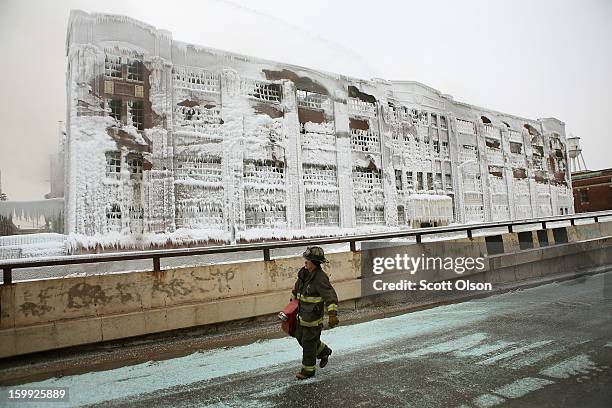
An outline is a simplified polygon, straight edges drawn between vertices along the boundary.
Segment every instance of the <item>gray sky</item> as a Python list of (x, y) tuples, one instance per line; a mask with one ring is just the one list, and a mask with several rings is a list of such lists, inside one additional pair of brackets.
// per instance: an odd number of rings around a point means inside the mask
[(589, 169), (612, 167), (612, 135), (607, 124), (612, 114), (612, 0), (533, 0), (518, 0), (342, 1), (310, 0), (306, 2), (290, 2), (279, 0), (224, 1), (208, 0), (157, 3), (125, 0), (42, 1), (0, 0), (0, 36), (2, 55), (0, 66), (0, 88), (4, 92), (0, 102), (0, 167), (4, 192), (13, 200), (40, 199), (48, 190), (49, 155), (57, 146), (57, 121), (65, 119), (65, 37), (70, 9), (127, 15), (172, 32), (173, 39), (360, 77), (419, 81), (453, 96), (457, 100), (528, 118), (556, 117), (566, 123), (566, 130), (582, 138), (583, 153)]

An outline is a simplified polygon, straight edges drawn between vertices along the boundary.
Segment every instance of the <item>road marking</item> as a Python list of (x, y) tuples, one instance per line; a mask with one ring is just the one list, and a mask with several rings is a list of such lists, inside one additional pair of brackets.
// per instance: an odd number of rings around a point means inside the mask
[(510, 362), (506, 364), (502, 364), (503, 366), (511, 368), (517, 370), (534, 364), (554, 355), (561, 353), (564, 349), (557, 349), (555, 350), (547, 350), (537, 354), (533, 355), (529, 355), (521, 358), (514, 362)]
[(554, 381), (538, 378), (527, 377), (515, 381), (511, 383), (492, 391), (496, 394), (502, 395), (507, 398), (519, 398), (529, 393), (540, 389), (548, 385), (554, 384)]
[(477, 345), (487, 338), (487, 335), (483, 333), (478, 333), (469, 335), (437, 344), (421, 349), (412, 352), (407, 355), (409, 357), (419, 357), (436, 353), (446, 353), (458, 350), (468, 349)]
[(538, 348), (544, 346), (553, 342), (551, 339), (546, 341), (542, 341), (508, 351), (479, 362), (479, 364), (483, 364), (488, 365), (493, 364), (501, 360), (523, 353), (533, 349)]
[(564, 360), (559, 363), (542, 370), (539, 374), (554, 378), (560, 378), (565, 379), (580, 374), (588, 374), (589, 371), (597, 368), (596, 364), (592, 361), (588, 355), (584, 354), (580, 354), (571, 358)]
[(477, 357), (497, 351), (508, 347), (516, 344), (516, 342), (499, 341), (494, 343), (488, 344), (484, 344), (468, 349), (455, 351), (454, 355), (458, 357)]

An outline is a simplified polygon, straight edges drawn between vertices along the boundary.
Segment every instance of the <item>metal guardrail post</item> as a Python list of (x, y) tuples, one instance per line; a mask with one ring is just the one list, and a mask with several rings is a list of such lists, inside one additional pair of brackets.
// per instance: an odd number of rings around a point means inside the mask
[(264, 261), (269, 261), (271, 260), (270, 255), (270, 250), (269, 248), (265, 248), (264, 250), (263, 248), (264, 257)]
[(4, 268), (3, 271), (3, 285), (11, 285), (12, 283), (12, 269), (10, 268)]
[(541, 225), (542, 223), (542, 229), (547, 229), (547, 225), (546, 222), (542, 222)]
[(514, 231), (513, 232), (513, 227), (512, 225), (508, 225), (508, 233), (513, 233)]
[(160, 264), (160, 258), (158, 257), (153, 257), (153, 268), (154, 272), (158, 272), (161, 271)]
[(350, 251), (353, 252), (357, 252), (356, 247), (356, 242), (354, 241), (350, 241), (349, 246), (350, 244)]
[(599, 218), (600, 217), (596, 216), (594, 218), (594, 223), (598, 223), (599, 222)]
[(422, 240), (421, 234), (417, 234), (415, 235), (416, 241), (416, 243), (420, 243), (419, 244), (423, 241)]
[(472, 233), (472, 229), (467, 228), (469, 229), (466, 230), (467, 234), (467, 238), (471, 239), (473, 238)]
[(575, 226), (575, 220), (573, 217), (570, 221), (570, 225), (573, 226)]

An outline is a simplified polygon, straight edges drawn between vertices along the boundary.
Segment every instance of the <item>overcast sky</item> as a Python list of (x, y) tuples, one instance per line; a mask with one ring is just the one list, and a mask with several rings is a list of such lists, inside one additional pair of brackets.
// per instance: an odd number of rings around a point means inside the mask
[(457, 100), (528, 118), (555, 117), (566, 123), (566, 132), (580, 136), (587, 165), (593, 169), (612, 167), (612, 133), (608, 124), (612, 116), (612, 0), (556, 0), (544, 1), (509, 0), (347, 1), (311, 0), (303, 2), (275, 0), (227, 1), (207, 0), (171, 2), (117, 1), (46, 1), (0, 0), (0, 37), (2, 54), (0, 66), (0, 167), (4, 192), (13, 200), (41, 199), (49, 190), (48, 182), (49, 154), (57, 147), (57, 122), (65, 119), (65, 37), (70, 9), (126, 15), (172, 32), (173, 39), (369, 79), (375, 77), (396, 80), (415, 80), (452, 95)]

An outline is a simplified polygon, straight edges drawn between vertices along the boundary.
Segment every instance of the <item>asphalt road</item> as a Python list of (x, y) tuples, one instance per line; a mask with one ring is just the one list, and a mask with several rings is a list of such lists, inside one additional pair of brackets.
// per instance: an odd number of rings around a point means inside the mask
[(70, 387), (69, 404), (49, 403), (53, 407), (90, 405), (109, 407), (250, 407), (343, 406), (378, 407), (612, 407), (612, 272), (567, 281), (349, 326), (341, 326), (323, 333), (323, 338), (334, 350), (328, 367), (318, 370), (315, 378), (300, 382), (293, 377), (299, 369), (300, 350), (294, 339), (289, 338), (261, 341), (250, 345), (202, 352), (185, 357), (28, 384), (24, 386)]

